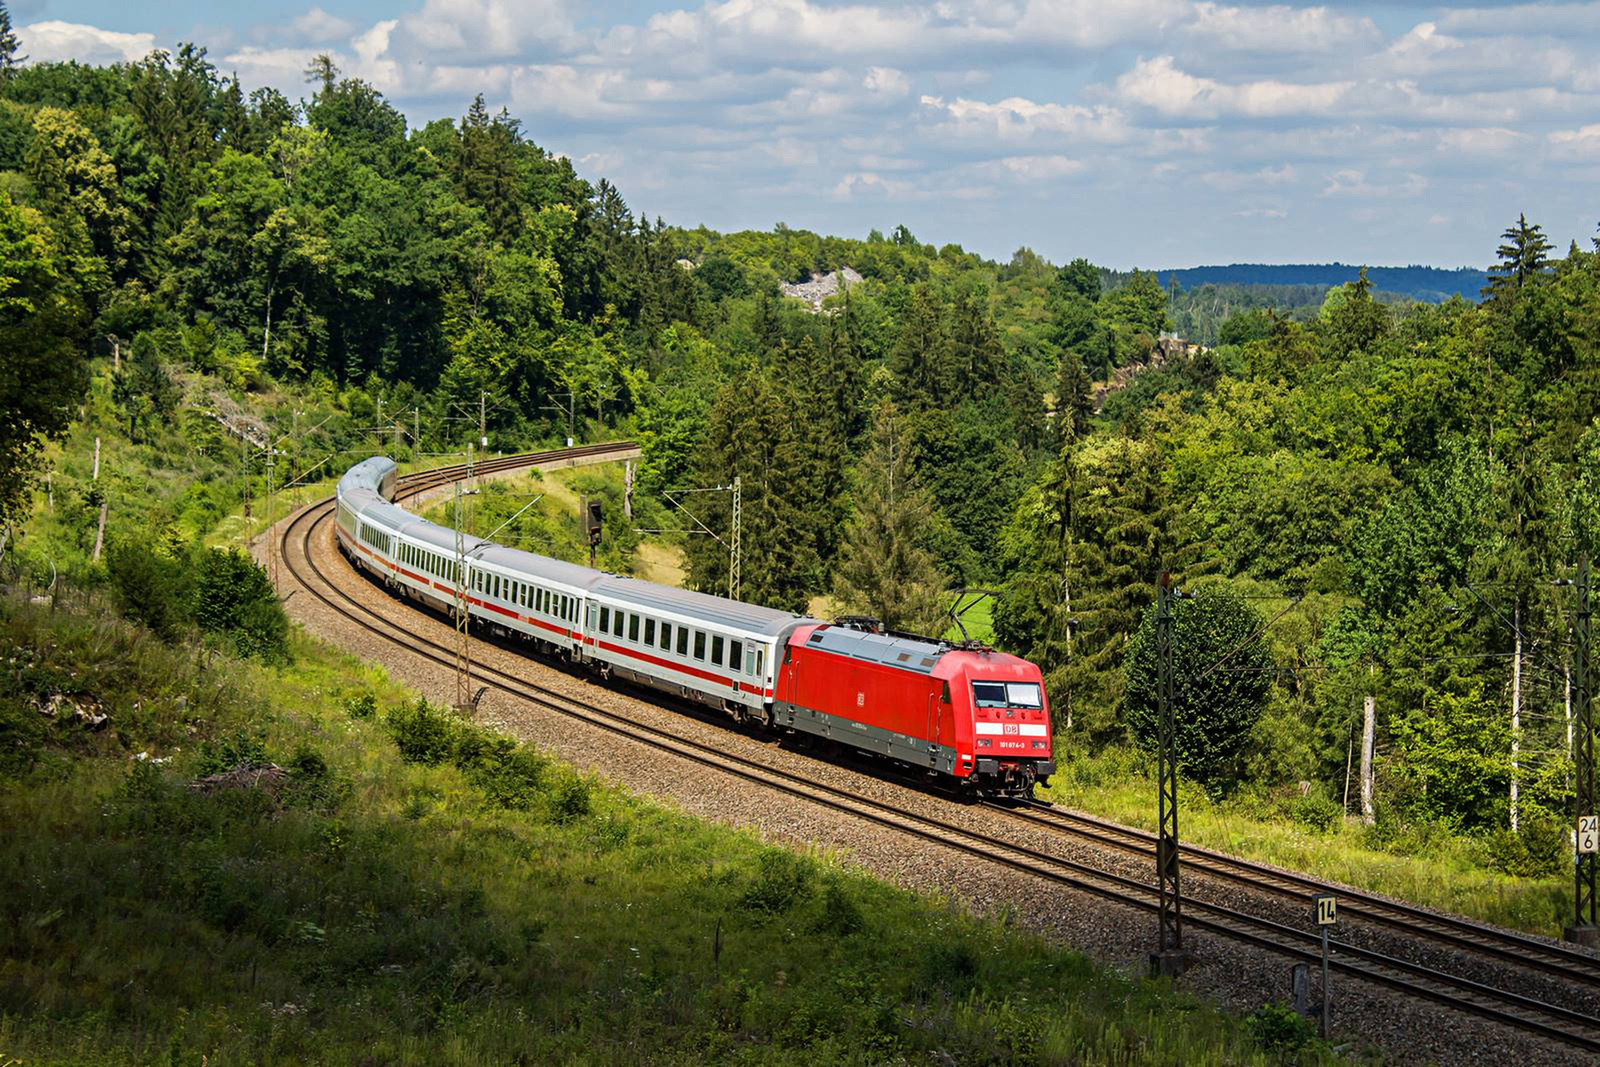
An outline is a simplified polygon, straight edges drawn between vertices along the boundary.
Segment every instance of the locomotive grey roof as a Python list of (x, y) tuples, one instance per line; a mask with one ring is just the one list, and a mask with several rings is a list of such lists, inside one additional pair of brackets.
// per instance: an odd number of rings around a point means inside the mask
[(834, 653), (925, 674), (930, 673), (940, 657), (949, 650), (948, 646), (930, 641), (869, 632), (838, 626), (825, 626), (814, 630), (807, 642), (808, 647), (819, 648)]
[(797, 614), (694, 591), (661, 585), (639, 579), (606, 575), (590, 589), (592, 593), (635, 604), (646, 610), (653, 608), (701, 620), (707, 624), (739, 629), (774, 637), (796, 624), (816, 621)]

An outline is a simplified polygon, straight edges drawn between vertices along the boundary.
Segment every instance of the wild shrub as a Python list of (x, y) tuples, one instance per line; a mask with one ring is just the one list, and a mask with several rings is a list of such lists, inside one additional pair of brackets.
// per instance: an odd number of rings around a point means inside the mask
[(756, 875), (740, 898), (741, 905), (751, 911), (773, 914), (788, 910), (805, 896), (810, 886), (812, 872), (808, 862), (792, 853), (780, 848), (768, 848), (760, 854)]
[[(506, 744), (485, 747), (468, 772), (473, 782), (491, 803), (504, 808), (523, 810), (533, 807), (539, 797), (545, 762), (536, 752), (503, 738), (496, 738)], [(587, 793), (582, 806), (587, 812)], [(572, 817), (584, 812), (576, 812)]]
[(191, 582), (186, 561), (159, 553), (150, 544), (136, 540), (119, 540), (111, 545), (107, 558), (109, 575), (124, 616), (146, 626), (167, 642), (175, 641), (191, 619)]
[(948, 939), (934, 942), (928, 948), (923, 960), (923, 974), (929, 985), (948, 990), (960, 989), (971, 983), (978, 971), (978, 960), (970, 945), (962, 940)]
[(590, 788), (587, 780), (575, 774), (568, 773), (561, 776), (550, 792), (549, 809), (552, 820), (559, 824), (566, 824), (588, 815), (591, 809)]
[(1297, 794), (1282, 805), (1282, 811), (1297, 825), (1311, 832), (1321, 834), (1328, 833), (1340, 824), (1344, 813), (1342, 805), (1328, 796), (1319, 788), (1313, 788), (1304, 796)]
[(814, 931), (840, 936), (847, 936), (860, 930), (865, 924), (864, 916), (853, 898), (838, 882), (830, 880), (822, 893), (819, 913), (813, 927)]
[(1261, 1007), (1245, 1019), (1246, 1031), (1264, 1051), (1276, 1053), (1297, 1052), (1313, 1044), (1317, 1039), (1311, 1024), (1288, 1005), (1278, 1001)]
[(263, 766), (274, 762), (261, 736), (239, 731), (219, 739), (201, 741), (195, 773), (198, 778), (227, 771), (240, 766)]
[(1571, 870), (1572, 859), (1565, 823), (1552, 817), (1530, 814), (1521, 820), (1519, 833), (1513, 833), (1507, 828), (1496, 829), (1487, 838), (1486, 845), (1491, 864), (1497, 869), (1511, 876), (1533, 878), (1564, 874)]
[(337, 808), (349, 791), (349, 785), (336, 774), (319, 753), (303, 745), (288, 762), (290, 777), (284, 793), (285, 803), (313, 811), (328, 812)]
[(402, 757), (405, 761), (433, 766), (453, 759), (457, 724), (444, 710), (435, 707), (420, 697), (413, 702), (397, 706), (389, 711), (385, 719), (385, 726), (394, 739)]
[(353, 719), (362, 720), (370, 719), (375, 715), (377, 708), (377, 699), (371, 692), (359, 692), (344, 699), (343, 706), (346, 714)]
[(288, 621), (264, 568), (238, 549), (206, 549), (197, 556), (195, 563), (195, 619), (203, 630), (224, 637), (239, 655), (259, 658), (269, 662), (284, 662), (288, 656)]

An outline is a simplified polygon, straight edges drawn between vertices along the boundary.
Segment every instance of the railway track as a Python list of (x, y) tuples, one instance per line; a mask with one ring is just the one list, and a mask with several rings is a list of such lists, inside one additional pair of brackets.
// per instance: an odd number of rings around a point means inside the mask
[[(1181, 859), (1186, 869), (1262, 892), (1303, 901), (1313, 895), (1325, 893), (1337, 895), (1341, 915), (1408, 933), (1458, 950), (1474, 952), (1503, 963), (1538, 971), (1584, 986), (1600, 989), (1600, 959), (1591, 953), (1414, 906), (1204, 848), (1184, 844)], [(1102, 845), (1154, 859), (1156, 834), (1036, 802), (1017, 806), (998, 804), (985, 805), (1021, 821)]]
[[(539, 707), (727, 775), (1044, 880), (1151, 913), (1158, 907), (1153, 885), (878, 800), (863, 797), (670, 732), (479, 662), (473, 666), (476, 680)], [(1331, 967), (1339, 973), (1530, 1033), (1591, 1054), (1600, 1054), (1600, 1018), (1352, 944), (1336, 943)], [(285, 523), (279, 536), (284, 559), (292, 576), (310, 595), (350, 623), (441, 666), (455, 669), (455, 647), (412, 632), (401, 630), (339, 586), (318, 563), (312, 551), (313, 538), (332, 518), (334, 501), (332, 497), (304, 508)], [(1239, 910), (1195, 899), (1184, 900), (1187, 924), (1296, 960), (1319, 960), (1319, 935)], [(1403, 928), (1417, 936), (1438, 939), (1443, 932), (1474, 951), (1502, 932), (1371, 897), (1361, 903), (1365, 915), (1386, 915), (1391, 924), (1405, 922), (1404, 912), (1415, 910), (1423, 918)], [(1256, 887), (1303, 894), (1320, 883), (1213, 852), (1203, 860), (1237, 879), (1257, 877)], [(1070, 818), (1083, 821), (1079, 836), (1098, 833), (1114, 847), (1144, 851), (1138, 832), (1106, 824), (1040, 806), (1036, 809), (998, 809), (1060, 829)], [(475, 465), (476, 472), (489, 473), (568, 458), (587, 458), (632, 449), (629, 442), (506, 457)], [(453, 481), (467, 472), (463, 464), (407, 475), (397, 485), (396, 502)], [(1558, 954), (1540, 956), (1554, 967)], [(1543, 952), (1552, 946), (1526, 939)]]

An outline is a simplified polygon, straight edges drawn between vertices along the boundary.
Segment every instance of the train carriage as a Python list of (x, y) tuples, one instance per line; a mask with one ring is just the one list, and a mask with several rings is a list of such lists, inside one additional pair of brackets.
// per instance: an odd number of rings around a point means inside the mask
[(1025, 795), (1054, 771), (1048, 704), (1037, 666), (987, 648), (891, 633), (858, 622), (840, 625), (734, 600), (615, 575), (465, 536), (458, 559), (456, 532), (420, 518), (393, 503), (397, 467), (383, 456), (354, 465), (339, 482), (336, 530), (339, 545), (356, 566), (375, 575), (395, 592), (454, 612), (459, 582), (469, 616), (495, 633), (518, 637), (597, 671), (691, 699), (771, 729), (818, 736), (993, 793)]

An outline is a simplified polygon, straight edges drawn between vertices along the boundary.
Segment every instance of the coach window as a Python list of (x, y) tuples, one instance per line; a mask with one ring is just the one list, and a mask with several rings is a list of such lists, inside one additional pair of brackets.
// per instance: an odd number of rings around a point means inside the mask
[(653, 619), (646, 619), (644, 627), (644, 645), (651, 646), (655, 644), (655, 635), (656, 621)]
[(752, 647), (745, 650), (745, 673), (753, 676), (757, 674), (756, 665), (756, 649)]
[(614, 614), (613, 623), (613, 631), (614, 636), (621, 637), (624, 632), (626, 613), (619, 611)]
[(731, 639), (730, 644), (728, 663), (729, 667), (735, 672), (741, 671), (741, 662), (743, 658), (743, 646), (741, 641)]
[(676, 651), (679, 656), (684, 657), (688, 657), (688, 643), (690, 631), (687, 628), (680, 626), (678, 630)]
[(600, 621), (599, 626), (602, 632), (609, 630), (610, 618), (610, 608), (603, 605), (600, 609)]
[(693, 658), (700, 661), (705, 661), (706, 645), (706, 633), (697, 629), (694, 633), (694, 649)]
[(723, 662), (724, 638), (719, 635), (714, 635), (712, 639), (712, 662), (720, 666)]
[(628, 639), (632, 642), (637, 643), (639, 639), (640, 621), (640, 617), (636, 614), (631, 614), (629, 618), (629, 626)]
[(672, 646), (672, 624), (663, 621), (660, 626), (660, 640), (659, 644), (661, 649), (670, 651)]

